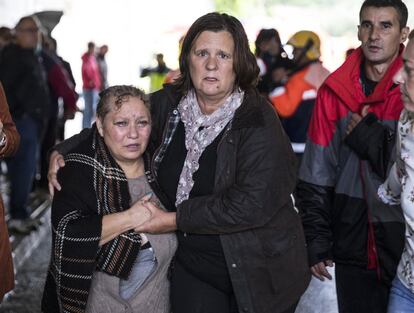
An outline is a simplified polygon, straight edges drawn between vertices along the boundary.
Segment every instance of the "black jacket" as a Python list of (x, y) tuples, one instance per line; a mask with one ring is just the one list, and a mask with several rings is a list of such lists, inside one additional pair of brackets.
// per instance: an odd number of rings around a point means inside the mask
[[(295, 183), (295, 158), (288, 139), (271, 105), (262, 97), (253, 92), (246, 93), (243, 103), (236, 112), (230, 128), (225, 132), (218, 146), (214, 193), (209, 196), (199, 197), (186, 200), (177, 207), (177, 224), (180, 231), (201, 234), (219, 234), (221, 241), (239, 309), (244, 312), (276, 313), (283, 311), (297, 302), (309, 283), (310, 275), (307, 263), (304, 237), (300, 219), (293, 206), (291, 196)], [(174, 92), (174, 87), (165, 86), (163, 90), (155, 93), (151, 99), (154, 124), (165, 127), (158, 128), (154, 125), (153, 134), (158, 146), (153, 159), (154, 169), (162, 159), (162, 152), (173, 133), (175, 116), (179, 113), (175, 110), (181, 95)]]
[[(377, 85), (371, 95), (365, 96), (361, 83), (361, 65), (364, 59), (362, 49), (358, 48), (338, 69), (327, 78), (319, 90), (308, 133), (308, 138), (300, 169), (297, 190), (297, 205), (301, 213), (307, 242), (310, 266), (331, 258), (337, 263), (367, 268), (377, 268), (378, 278), (384, 283), (390, 285), (394, 277), (404, 244), (404, 218), (400, 207), (383, 204), (377, 196), (377, 191), (394, 159), (392, 152), (394, 145), (394, 135), (401, 110), (403, 106), (399, 89), (394, 84), (392, 78), (402, 65), (402, 60), (399, 56), (389, 67), (383, 78)], [(369, 106), (369, 113), (348, 135), (346, 130), (353, 112), (360, 113), (365, 105)]]
[(46, 75), (43, 67), (41, 58), (34, 53), (33, 49), (24, 49), (16, 45), (12, 44), (5, 47), (2, 51), (2, 55), (0, 59), (0, 80), (3, 84), (9, 105), (11, 115), (15, 119), (20, 118), (26, 114), (35, 119), (41, 125), (45, 124), (49, 116), (50, 104), (49, 93)]

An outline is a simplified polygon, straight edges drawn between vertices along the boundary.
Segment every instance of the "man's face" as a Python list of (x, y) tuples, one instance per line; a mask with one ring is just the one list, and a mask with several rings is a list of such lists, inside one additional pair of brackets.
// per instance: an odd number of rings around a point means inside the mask
[(404, 42), (408, 34), (408, 28), (400, 28), (397, 11), (392, 7), (366, 7), (361, 13), (360, 20), (360, 24), (358, 27), (358, 38), (361, 42), (361, 47), (367, 62), (375, 65), (378, 64), (390, 64), (398, 54), (399, 50), (399, 45)]
[(40, 32), (38, 27), (34, 21), (29, 19), (25, 19), (16, 29), (16, 40), (19, 46), (23, 48), (28, 48), (32, 49), (35, 48), (40, 40)]
[(394, 82), (400, 85), (400, 89), (403, 103), (407, 111), (414, 112), (414, 41), (412, 38), (408, 43), (406, 48), (403, 54), (403, 58), (404, 64), (400, 71), (396, 74), (394, 78)]

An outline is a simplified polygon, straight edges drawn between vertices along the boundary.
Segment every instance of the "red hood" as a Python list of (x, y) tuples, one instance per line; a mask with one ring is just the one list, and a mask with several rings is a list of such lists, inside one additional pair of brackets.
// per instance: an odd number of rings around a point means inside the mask
[(326, 79), (325, 83), (346, 105), (350, 111), (359, 113), (363, 106), (367, 104), (371, 106), (377, 103), (383, 103), (385, 98), (391, 93), (395, 92), (399, 92), (399, 88), (392, 88), (393, 84), (393, 77), (402, 66), (403, 62), (401, 56), (405, 46), (401, 43), (398, 57), (394, 61), (389, 67), (385, 75), (377, 85), (374, 91), (370, 96), (366, 97), (360, 87), (356, 88), (355, 87), (360, 85), (360, 65), (362, 64), (364, 56), (361, 47), (357, 48), (345, 61), (341, 66)]
[(94, 57), (94, 55), (91, 55), (86, 52), (86, 53), (83, 54), (81, 58), (83, 61), (87, 61), (92, 57)]

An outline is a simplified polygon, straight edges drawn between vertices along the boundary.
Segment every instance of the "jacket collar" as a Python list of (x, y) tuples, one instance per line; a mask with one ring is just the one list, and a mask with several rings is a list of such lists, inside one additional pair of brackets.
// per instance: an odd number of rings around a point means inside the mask
[(236, 110), (234, 118), (232, 124), (232, 129), (253, 128), (260, 127), (264, 125), (264, 120), (263, 111), (260, 105), (264, 103), (261, 102), (265, 102), (264, 98), (260, 96), (258, 92), (256, 90), (252, 91), (246, 91), (244, 99), (240, 107)]
[(361, 65), (364, 60), (364, 58), (362, 50), (360, 46), (354, 53), (349, 56), (341, 66), (326, 79), (325, 83), (348, 107), (353, 112), (359, 112), (363, 105), (373, 105), (384, 102), (385, 98), (393, 92), (398, 92), (398, 90), (393, 82), (393, 77), (401, 67), (403, 64), (401, 56), (404, 48), (404, 44), (401, 44), (398, 56), (390, 66), (382, 79), (376, 86), (374, 91), (370, 96), (366, 97), (363, 93), (360, 81), (360, 77)]

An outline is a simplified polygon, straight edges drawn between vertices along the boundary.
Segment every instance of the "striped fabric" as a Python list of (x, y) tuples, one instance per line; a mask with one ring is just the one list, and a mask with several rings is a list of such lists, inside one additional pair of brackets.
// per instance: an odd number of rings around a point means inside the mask
[(59, 180), (62, 184), (62, 190), (56, 193), (54, 199), (52, 207), (52, 223), (53, 231), (52, 256), (42, 303), (42, 312), (75, 312), (79, 313), (85, 311), (93, 271), (98, 270), (122, 278), (127, 278), (138, 254), (141, 243), (140, 235), (131, 230), (117, 237), (103, 246), (99, 247), (102, 223), (102, 216), (109, 214), (124, 211), (130, 207), (130, 198), (127, 180), (123, 172), (112, 157), (102, 139), (94, 126), (88, 139), (65, 157), (66, 166), (59, 172)]

